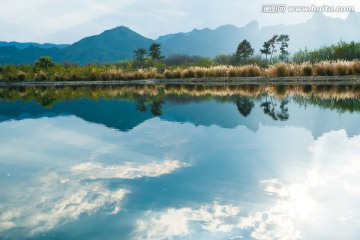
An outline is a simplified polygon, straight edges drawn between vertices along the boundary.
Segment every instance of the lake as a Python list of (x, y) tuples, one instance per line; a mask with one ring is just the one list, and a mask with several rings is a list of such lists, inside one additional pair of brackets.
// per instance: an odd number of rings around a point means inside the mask
[(91, 88), (0, 88), (0, 239), (252, 239), (360, 239), (360, 91), (358, 86), (310, 86), (215, 86), (206, 88), (202, 86), (146, 86)]

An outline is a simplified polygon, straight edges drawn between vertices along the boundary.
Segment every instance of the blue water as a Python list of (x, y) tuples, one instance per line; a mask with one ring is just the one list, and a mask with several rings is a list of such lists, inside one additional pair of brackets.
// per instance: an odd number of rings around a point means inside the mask
[(154, 114), (148, 104), (145, 112), (137, 111), (137, 103), (129, 101), (103, 99), (97, 100), (83, 99), (57, 102), (50, 108), (43, 107), (34, 102), (0, 102), (0, 239), (352, 239), (360, 238), (360, 116), (359, 112), (333, 110), (309, 103), (304, 105), (289, 96), (283, 110), (283, 118), (279, 118), (281, 99), (270, 98), (276, 105), (275, 119), (264, 112), (263, 102), (270, 96), (260, 98), (251, 100), (253, 104), (250, 112), (239, 111), (235, 102), (214, 100), (181, 102), (165, 99), (158, 114)]

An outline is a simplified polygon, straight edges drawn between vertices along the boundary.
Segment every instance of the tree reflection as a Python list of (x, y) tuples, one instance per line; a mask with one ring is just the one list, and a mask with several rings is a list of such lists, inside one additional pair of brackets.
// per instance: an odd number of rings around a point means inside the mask
[(151, 102), (150, 107), (151, 113), (155, 116), (161, 116), (162, 114), (162, 104), (165, 102), (162, 100), (155, 100)]
[(289, 115), (287, 105), (289, 101), (287, 100), (289, 99), (281, 99), (279, 109), (275, 108), (277, 107), (277, 103), (275, 102), (274, 98), (270, 96), (268, 101), (268, 96), (265, 97), (265, 102), (262, 102), (260, 106), (263, 108), (264, 113), (268, 115), (274, 120), (286, 121), (289, 119)]
[(277, 113), (277, 115), (280, 121), (285, 121), (289, 119), (289, 115), (287, 106), (288, 102), (288, 99), (282, 99), (280, 105), (280, 112)]
[(36, 94), (36, 101), (41, 105), (44, 107), (48, 108), (52, 107), (56, 100), (56, 98), (54, 96), (53, 91), (48, 91), (50, 92), (45, 92)]
[(246, 117), (251, 113), (252, 109), (254, 106), (254, 104), (249, 97), (239, 96), (236, 100), (236, 104), (239, 112), (242, 116)]
[[(305, 105), (313, 105), (328, 109), (334, 109), (341, 113), (346, 112), (360, 112), (360, 99), (359, 101), (360, 87), (357, 85), (321, 86), (315, 85), (297, 86), (287, 87), (285, 92), (282, 87), (276, 86), (217, 86), (219, 85), (211, 86), (163, 85), (144, 86), (134, 85), (129, 85), (125, 86), (66, 86), (38, 87), (34, 86), (30, 87), (0, 87), (0, 101), (35, 101), (39, 104), (45, 107), (52, 107), (55, 102), (86, 98), (87, 99), (117, 99), (135, 102), (136, 110), (140, 112), (145, 112), (149, 110), (156, 116), (162, 115), (162, 104), (164, 100), (178, 103), (197, 102), (208, 101), (212, 99), (221, 102), (231, 102), (236, 104), (240, 114), (245, 117), (249, 116), (253, 110), (255, 102), (260, 101), (264, 113), (270, 116), (273, 120), (285, 121), (289, 119), (289, 115), (287, 106), (289, 98), (283, 98), (286, 94), (290, 94), (294, 103)], [(265, 101), (263, 96), (267, 95)]]
[(144, 96), (139, 96), (136, 101), (136, 110), (140, 112), (145, 112), (147, 111), (146, 100)]

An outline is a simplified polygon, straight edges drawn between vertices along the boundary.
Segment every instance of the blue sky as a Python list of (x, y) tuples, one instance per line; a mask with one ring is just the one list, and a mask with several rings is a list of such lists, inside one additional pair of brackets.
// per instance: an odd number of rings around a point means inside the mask
[[(279, 24), (290, 24), (303, 22), (310, 18), (312, 13), (261, 14), (262, 4), (276, 3), (281, 4), (290, 2), (283, 0), (259, 0), (255, 1), (235, 0), (146, 0), (36, 0), (21, 0), (11, 1), (1, 0), (0, 17), (0, 41), (18, 41), (22, 42), (31, 41), (39, 42), (72, 43), (86, 36), (98, 34), (105, 30), (124, 25), (149, 38), (156, 38), (161, 35), (178, 32), (186, 32), (196, 28), (200, 29), (207, 27), (212, 29), (225, 24), (231, 24), (241, 27), (253, 20), (258, 20), (260, 26)], [(320, 5), (324, 4), (338, 6), (341, 2), (334, 0), (292, 0), (290, 5), (308, 5), (313, 4)], [(360, 2), (356, 0), (348, 0), (342, 4), (355, 6), (356, 12), (360, 7)], [(333, 17), (346, 17), (348, 14), (326, 14)]]

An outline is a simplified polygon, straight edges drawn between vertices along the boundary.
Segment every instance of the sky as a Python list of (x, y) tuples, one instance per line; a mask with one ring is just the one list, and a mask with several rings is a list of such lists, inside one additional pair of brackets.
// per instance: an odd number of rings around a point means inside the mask
[[(312, 13), (261, 13), (262, 4), (282, 4), (307, 6), (313, 4), (319, 6), (324, 5), (337, 6), (341, 5), (354, 6), (356, 11), (360, 11), (360, 0), (348, 0), (341, 3), (337, 0), (259, 0), (255, 1), (245, 0), (144, 0), (33, 0), (0, 0), (0, 41), (36, 42), (43, 43), (47, 42), (56, 43), (73, 43), (87, 36), (95, 35), (118, 26), (126, 26), (146, 37), (154, 39), (162, 35), (179, 32), (188, 32), (195, 28), (199, 29), (206, 28), (214, 29), (222, 25), (231, 24), (239, 27), (244, 26), (252, 20), (258, 20), (260, 27), (278, 24), (292, 24), (304, 22), (312, 17)], [(325, 15), (333, 17), (346, 18), (347, 13), (325, 13)]]

